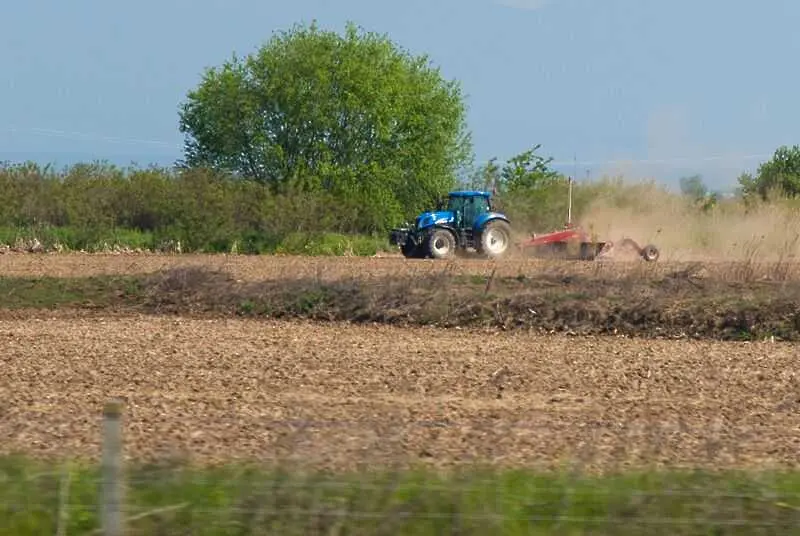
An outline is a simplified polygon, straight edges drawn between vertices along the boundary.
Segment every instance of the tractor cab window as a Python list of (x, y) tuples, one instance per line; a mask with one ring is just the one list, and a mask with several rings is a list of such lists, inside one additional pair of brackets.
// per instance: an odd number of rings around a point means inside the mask
[(448, 201), (447, 210), (456, 213), (463, 210), (465, 198), (460, 196), (451, 196)]
[(456, 227), (463, 227), (464, 208), (464, 204), (465, 198), (461, 196), (451, 196), (448, 200), (447, 206), (447, 210), (453, 213), (455, 217), (455, 223)]
[(453, 196), (449, 199), (448, 210), (454, 213), (456, 217), (456, 224), (460, 227), (471, 227), (480, 215), (490, 211), (490, 203), (488, 198), (483, 196)]
[(491, 212), (492, 210), (491, 202), (489, 198), (481, 196), (480, 198), (475, 198), (476, 208), (477, 213), (480, 214)]
[(489, 212), (489, 201), (487, 197), (481, 196), (474, 196), (466, 199), (464, 218), (465, 225), (471, 227), (482, 214)]

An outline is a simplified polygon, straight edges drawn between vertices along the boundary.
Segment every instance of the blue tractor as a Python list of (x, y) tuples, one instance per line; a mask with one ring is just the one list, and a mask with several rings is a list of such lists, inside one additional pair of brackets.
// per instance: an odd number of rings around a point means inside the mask
[(444, 259), (454, 257), (456, 253), (474, 249), (480, 254), (492, 258), (498, 258), (504, 256), (511, 246), (511, 229), (509, 219), (503, 214), (494, 210), (491, 193), (483, 191), (453, 191), (448, 194), (446, 201), (441, 203), (437, 210), (422, 213), (416, 219), (414, 224), (394, 229), (390, 233), (390, 242), (399, 247), (406, 258), (425, 258)]

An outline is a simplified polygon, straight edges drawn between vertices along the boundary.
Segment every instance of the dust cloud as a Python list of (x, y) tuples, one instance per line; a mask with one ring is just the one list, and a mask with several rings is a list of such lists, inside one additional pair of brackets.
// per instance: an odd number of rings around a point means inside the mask
[(779, 202), (748, 207), (738, 200), (722, 200), (714, 207), (706, 210), (686, 198), (656, 190), (638, 191), (636, 200), (622, 207), (612, 199), (600, 199), (590, 204), (579, 219), (581, 225), (599, 238), (616, 241), (629, 237), (641, 245), (654, 244), (661, 252), (661, 259), (671, 261), (794, 261), (800, 251), (800, 210)]

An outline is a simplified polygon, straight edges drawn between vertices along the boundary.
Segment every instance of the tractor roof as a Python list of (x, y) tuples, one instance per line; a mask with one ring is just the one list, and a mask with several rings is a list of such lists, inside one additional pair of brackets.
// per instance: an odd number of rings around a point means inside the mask
[(492, 193), (487, 191), (469, 190), (461, 190), (457, 191), (453, 191), (449, 193), (449, 197), (491, 197)]

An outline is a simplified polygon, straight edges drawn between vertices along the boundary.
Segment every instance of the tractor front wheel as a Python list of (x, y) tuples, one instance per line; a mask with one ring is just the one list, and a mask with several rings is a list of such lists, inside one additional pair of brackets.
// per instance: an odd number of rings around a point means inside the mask
[(488, 222), (480, 233), (479, 246), (479, 250), (481, 254), (493, 258), (498, 258), (505, 255), (511, 245), (511, 229), (507, 222), (500, 220)]
[(420, 255), (420, 248), (411, 240), (409, 240), (401, 246), (401, 251), (404, 257), (413, 259), (422, 257), (424, 255)]
[(453, 257), (455, 255), (456, 243), (455, 238), (452, 233), (445, 229), (435, 229), (430, 234), (427, 241), (427, 247), (429, 255), (435, 259), (445, 259)]

